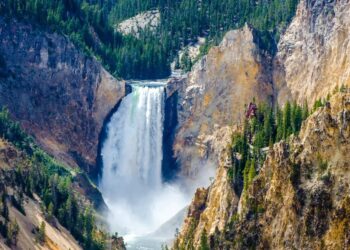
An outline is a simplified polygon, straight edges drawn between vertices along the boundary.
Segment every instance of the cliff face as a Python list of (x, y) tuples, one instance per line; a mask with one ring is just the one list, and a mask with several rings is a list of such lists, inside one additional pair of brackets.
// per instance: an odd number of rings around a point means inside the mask
[[(253, 31), (246, 26), (239, 30), (228, 32), (219, 46), (212, 48), (206, 56), (196, 64), (187, 78), (180, 87), (178, 98), (178, 113), (179, 127), (176, 136), (174, 146), (175, 155), (181, 167), (182, 175), (192, 176), (207, 164), (217, 163), (217, 154), (221, 151), (220, 147), (227, 145), (227, 139), (231, 131), (230, 125), (234, 122), (243, 121), (245, 106), (255, 97), (257, 101), (272, 102), (272, 86), (271, 69), (267, 65), (271, 65), (270, 58), (263, 54), (255, 43)], [(217, 148), (213, 146), (217, 138), (223, 138)]]
[(124, 83), (116, 80), (94, 59), (86, 56), (79, 50), (64, 36), (41, 31), (30, 25), (17, 22), (13, 20), (7, 22), (2, 18), (0, 18), (0, 106), (7, 106), (13, 118), (21, 123), (22, 127), (29, 133), (34, 136), (40, 145), (52, 155), (72, 166), (80, 166), (90, 173), (96, 173), (96, 160), (99, 135), (103, 125), (104, 119), (124, 94)]
[(282, 104), (288, 99), (295, 99), (301, 102), (306, 99), (312, 104), (316, 98), (324, 98), (333, 91), (336, 86), (350, 85), (350, 6), (348, 1), (344, 0), (336, 1), (312, 0), (301, 0), (298, 7), (296, 15), (288, 28), (279, 43), (277, 56), (275, 62), (274, 79), (277, 101)]
[[(199, 161), (193, 160), (211, 156), (217, 168), (215, 180), (208, 189), (200, 189), (195, 196), (180, 234), (176, 242), (187, 249), (199, 246), (201, 235), (204, 230), (209, 234), (210, 249), (348, 249), (350, 245), (349, 225), (350, 199), (348, 192), (350, 184), (349, 147), (350, 143), (349, 130), (350, 98), (349, 94), (339, 92), (338, 88), (350, 86), (350, 42), (350, 6), (348, 1), (307, 1), (301, 0), (296, 15), (280, 40), (277, 53), (270, 67), (269, 60), (262, 62), (258, 73), (248, 85), (229, 85), (225, 79), (243, 79), (237, 76), (252, 76), (246, 72), (254, 67), (256, 60), (247, 60), (251, 54), (246, 51), (250, 44), (248, 38), (245, 43), (233, 43), (235, 47), (234, 57), (227, 47), (223, 56), (218, 48), (214, 48), (202, 62), (194, 68), (185, 84), (179, 108), (181, 126), (178, 133), (175, 150), (185, 172), (191, 172)], [(255, 97), (260, 101), (256, 88), (250, 91), (249, 86), (271, 86), (260, 83), (259, 79), (267, 79), (272, 82), (275, 103), (281, 105), (287, 100), (297, 100), (300, 104), (307, 100), (310, 106), (318, 98), (325, 99), (328, 94), (333, 96), (327, 105), (313, 114), (304, 124), (300, 135), (291, 139), (289, 143), (283, 142), (276, 144), (270, 152), (259, 174), (246, 192), (239, 197), (234, 192), (227, 180), (227, 169), (230, 165), (230, 152), (225, 148), (229, 143), (231, 132), (224, 134), (222, 138), (213, 136), (214, 131), (232, 131), (242, 118), (243, 104), (248, 103)], [(235, 103), (238, 98), (244, 99), (233, 109), (229, 109), (227, 103)], [(224, 61), (225, 57), (236, 58), (240, 61)], [(214, 145), (208, 138), (215, 139), (221, 143)], [(210, 95), (210, 88), (216, 89), (216, 95)], [(267, 72), (271, 72), (272, 80), (260, 76), (270, 76)], [(267, 95), (270, 91), (262, 91), (262, 96)], [(241, 30), (233, 34), (244, 34)], [(219, 48), (223, 48), (226, 37)], [(237, 67), (237, 71), (228, 70)], [(231, 123), (227, 123), (227, 118), (231, 119)]]
[[(327, 105), (314, 113), (303, 125), (300, 136), (291, 138), (290, 143), (282, 142), (275, 144), (268, 154), (267, 158), (259, 174), (250, 186), (241, 196), (239, 202), (235, 196), (231, 197), (232, 187), (220, 184), (223, 179), (227, 179), (225, 165), (220, 165), (215, 181), (208, 190), (203, 190), (207, 194), (201, 204), (200, 209), (190, 212), (178, 241), (185, 245), (191, 243), (198, 247), (200, 240), (200, 236), (204, 228), (210, 235), (211, 249), (246, 249), (250, 248), (267, 249), (346, 249), (350, 247), (350, 197), (348, 192), (350, 184), (350, 117), (350, 94), (335, 94)], [(215, 230), (216, 216), (227, 222), (223, 226), (217, 225), (219, 230)], [(220, 186), (220, 198), (213, 201), (213, 197), (217, 196), (216, 186)], [(219, 209), (226, 213), (212, 213), (209, 211), (219, 211)], [(191, 207), (196, 203), (196, 196)], [(189, 232), (188, 227), (193, 227)]]
[(226, 228), (227, 221), (231, 218), (233, 213), (237, 207), (239, 201), (239, 197), (235, 193), (227, 176), (226, 162), (229, 156), (229, 153), (226, 149), (221, 152), (221, 156), (218, 165), (214, 181), (209, 188), (201, 188), (197, 190), (189, 208), (185, 220), (178, 238), (175, 241), (175, 245), (180, 249), (198, 249), (201, 237), (203, 231), (210, 235), (215, 235)]
[[(339, 94), (332, 97), (327, 106), (317, 111), (304, 124), (299, 137), (292, 138), (291, 142), (287, 144), (283, 142), (276, 144), (269, 154), (259, 175), (241, 198), (241, 207), (238, 211), (239, 219), (232, 224), (232, 229), (225, 237), (237, 250), (252, 244), (259, 248), (284, 249), (346, 249), (350, 247), (350, 236), (349, 232), (350, 220), (350, 197), (348, 192), (350, 183), (350, 158), (349, 154), (350, 148), (350, 94), (344, 95)], [(242, 241), (238, 241), (239, 237), (243, 237)]]

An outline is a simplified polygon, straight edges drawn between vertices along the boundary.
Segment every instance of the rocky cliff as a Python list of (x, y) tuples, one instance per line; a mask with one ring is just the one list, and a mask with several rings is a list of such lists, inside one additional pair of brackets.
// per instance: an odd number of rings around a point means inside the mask
[[(246, 26), (242, 29), (228, 32), (219, 46), (212, 48), (206, 56), (196, 64), (187, 78), (180, 87), (178, 98), (178, 115), (179, 127), (175, 138), (174, 149), (175, 155), (181, 167), (182, 174), (189, 176), (195, 176), (199, 169), (207, 165), (215, 165), (217, 161), (217, 153), (221, 151), (220, 145), (226, 145), (231, 131), (230, 125), (239, 121), (243, 122), (245, 106), (255, 98), (258, 101), (271, 103), (273, 93), (272, 84), (271, 62), (271, 58), (259, 49), (255, 41), (254, 32), (250, 27)], [(214, 145), (218, 138), (225, 140), (218, 144)]]
[[(350, 245), (350, 197), (348, 192), (350, 184), (350, 160), (348, 152), (350, 151), (350, 95), (338, 93), (332, 97), (326, 106), (316, 111), (303, 125), (300, 135), (291, 138), (289, 142), (282, 142), (275, 144), (268, 154), (267, 158), (258, 175), (239, 199), (232, 193), (233, 188), (226, 184), (227, 180), (227, 173), (224, 160), (220, 163), (215, 182), (207, 190), (201, 190), (197, 191), (178, 241), (186, 249), (193, 245), (198, 247), (200, 243), (200, 238), (205, 228), (209, 235), (209, 242), (211, 249), (348, 249)], [(225, 223), (216, 223), (220, 221)]]
[(116, 80), (94, 59), (86, 55), (70, 42), (68, 38), (60, 34), (44, 32), (37, 27), (12, 20), (6, 20), (0, 17), (0, 105), (8, 108), (13, 118), (21, 123), (22, 127), (35, 138), (42, 147), (57, 158), (72, 166), (80, 166), (90, 173), (97, 173), (96, 158), (98, 150), (99, 135), (105, 118), (124, 94), (124, 83)]
[(311, 104), (318, 98), (324, 98), (334, 90), (334, 88), (344, 85), (350, 85), (350, 6), (347, 0), (334, 1), (316, 0), (301, 0), (298, 6), (296, 15), (287, 30), (282, 36), (278, 45), (278, 52), (274, 64), (274, 80), (275, 92), (278, 102), (282, 104), (288, 99), (295, 99), (301, 102), (308, 100)]
[(350, 198), (349, 194), (350, 176), (350, 119), (350, 94), (335, 94), (325, 107), (318, 110), (304, 123), (300, 135), (293, 138), (288, 142), (282, 142), (275, 145), (268, 155), (259, 175), (245, 193), (241, 196), (240, 205), (237, 210), (237, 216), (231, 222), (230, 229), (224, 233), (227, 244), (236, 249), (255, 247), (259, 249), (348, 249), (350, 245), (350, 236), (349, 232), (350, 220)]
[[(197, 248), (200, 244), (202, 233), (207, 231), (211, 249), (349, 249), (349, 198), (347, 190), (349, 189), (349, 118), (349, 94), (345, 93), (350, 85), (349, 36), (349, 28), (350, 6), (348, 1), (303, 1), (299, 3), (296, 15), (287, 29), (281, 36), (276, 55), (271, 59), (263, 53), (250, 53), (249, 46), (254, 45), (254, 39), (249, 39), (249, 28), (228, 33), (219, 47), (212, 49), (204, 59), (194, 67), (180, 92), (179, 115), (180, 126), (174, 149), (186, 175), (203, 167), (206, 159), (211, 158), (217, 168), (215, 180), (208, 189), (199, 189), (194, 197), (183, 227), (176, 243), (186, 249)], [(310, 106), (318, 99), (334, 95), (326, 106), (314, 114), (304, 123), (301, 133), (290, 141), (276, 144), (269, 153), (260, 173), (248, 190), (240, 196), (236, 195), (227, 179), (227, 170), (230, 166), (230, 153), (227, 148), (230, 139), (230, 135), (243, 120), (244, 104), (249, 103), (254, 97), (259, 101), (271, 100), (267, 96), (273, 92), (273, 104), (282, 105), (288, 100), (295, 100), (301, 103), (307, 100)], [(243, 38), (241, 43), (233, 38), (235, 50), (227, 45), (227, 38), (233, 35)], [(263, 60), (249, 60), (251, 55), (260, 54)], [(220, 137), (217, 131), (229, 131)], [(259, 69), (256, 75), (252, 74), (254, 68)], [(230, 109), (228, 103), (237, 105)]]

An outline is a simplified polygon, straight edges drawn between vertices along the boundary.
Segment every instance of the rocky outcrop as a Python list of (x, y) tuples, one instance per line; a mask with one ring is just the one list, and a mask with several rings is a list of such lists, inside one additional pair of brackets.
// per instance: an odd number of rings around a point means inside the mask
[(279, 103), (282, 104), (288, 99), (294, 99), (300, 102), (307, 100), (312, 103), (318, 98), (324, 98), (333, 92), (335, 88), (344, 85), (350, 85), (350, 6), (347, 0), (334, 1), (316, 0), (301, 0), (298, 6), (297, 13), (286, 32), (282, 35), (278, 47), (278, 51), (275, 62), (274, 73), (275, 94)]
[[(226, 146), (229, 139), (230, 124), (243, 122), (245, 106), (254, 99), (271, 103), (273, 93), (271, 71), (269, 67), (271, 63), (269, 56), (262, 52), (256, 44), (253, 30), (246, 25), (243, 29), (228, 32), (219, 46), (212, 48), (206, 56), (196, 64), (187, 78), (180, 87), (178, 101), (178, 113), (179, 127), (176, 136), (174, 147), (175, 155), (181, 167), (182, 174), (188, 176), (195, 176), (198, 171), (208, 165), (215, 165), (222, 147)], [(222, 134), (225, 129), (227, 136), (223, 136), (219, 147), (214, 147), (214, 142), (217, 138), (215, 134)]]
[(123, 34), (124, 35), (133, 35), (137, 37), (138, 37), (140, 32), (146, 29), (153, 31), (159, 26), (160, 20), (160, 14), (159, 10), (149, 10), (151, 11), (146, 11), (136, 15), (136, 16), (132, 17), (121, 22), (117, 25), (116, 26), (117, 31)]
[[(332, 97), (325, 107), (318, 110), (306, 120), (299, 135), (291, 138), (289, 142), (282, 142), (275, 144), (268, 154), (265, 162), (259, 174), (248, 188), (241, 196), (239, 203), (235, 197), (228, 199), (223, 199), (224, 195), (232, 191), (232, 187), (221, 185), (221, 198), (214, 203), (210, 201), (210, 197), (216, 194), (215, 188), (226, 176), (225, 168), (220, 166), (215, 181), (208, 190), (207, 198), (205, 203), (198, 212), (197, 216), (199, 223), (192, 230), (194, 247), (199, 245), (201, 233), (205, 227), (210, 236), (211, 249), (248, 249), (252, 248), (261, 249), (348, 249), (350, 245), (350, 197), (348, 192), (350, 184), (350, 127), (350, 95), (339, 93)], [(213, 214), (208, 218), (205, 212), (218, 209), (220, 207), (226, 207), (226, 214), (230, 214), (223, 231), (219, 233), (212, 228), (210, 223), (219, 213)], [(185, 223), (184, 234), (180, 234), (179, 241), (186, 244), (188, 237)], [(223, 206), (224, 202), (231, 203)]]
[(34, 136), (38, 143), (48, 152), (71, 166), (80, 166), (90, 173), (96, 173), (96, 158), (98, 150), (98, 139), (105, 118), (112, 109), (124, 95), (124, 83), (116, 80), (94, 59), (86, 55), (72, 44), (67, 37), (42, 31), (30, 25), (0, 18), (0, 105), (8, 108), (13, 118), (18, 121), (27, 132)]
[(215, 181), (211, 184), (209, 188), (201, 188), (197, 190), (192, 201), (185, 220), (179, 235), (179, 237), (174, 241), (178, 248), (184, 247), (184, 249), (190, 249), (193, 247), (198, 248), (202, 233), (205, 231), (210, 235), (214, 235), (226, 228), (227, 221), (231, 218), (233, 212), (237, 207), (239, 200), (232, 187), (227, 175), (226, 160), (229, 155), (229, 151), (223, 150), (215, 178)]

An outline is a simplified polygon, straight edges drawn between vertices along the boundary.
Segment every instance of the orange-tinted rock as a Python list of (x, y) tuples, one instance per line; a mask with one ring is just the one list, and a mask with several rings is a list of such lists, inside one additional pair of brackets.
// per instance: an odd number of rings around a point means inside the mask
[[(255, 98), (257, 102), (272, 102), (272, 75), (269, 67), (271, 59), (265, 55), (254, 42), (254, 31), (246, 25), (243, 29), (228, 32), (219, 46), (213, 47), (205, 57), (196, 64), (179, 90), (179, 128), (175, 141), (174, 150), (184, 175), (191, 176), (198, 172), (202, 166), (209, 162), (217, 162), (217, 152), (221, 152), (220, 148), (213, 147), (216, 132), (224, 127), (237, 123), (243, 122), (247, 105)], [(230, 139), (229, 135), (222, 140), (222, 147)]]

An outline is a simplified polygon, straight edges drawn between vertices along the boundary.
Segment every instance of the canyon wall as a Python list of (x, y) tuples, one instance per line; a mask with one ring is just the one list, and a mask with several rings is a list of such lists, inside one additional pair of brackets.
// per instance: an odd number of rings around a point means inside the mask
[(344, 85), (350, 86), (350, 8), (349, 1), (345, 0), (336, 1), (314, 0), (300, 0), (296, 14), (286, 32), (282, 35), (278, 45), (278, 52), (274, 64), (274, 81), (276, 100), (282, 105), (287, 99), (295, 99), (302, 103), (306, 100), (312, 105), (317, 98), (324, 98), (333, 92), (335, 88)]
[(105, 118), (117, 103), (124, 95), (125, 90), (124, 83), (113, 78), (94, 58), (87, 56), (67, 39), (69, 38), (59, 34), (44, 32), (37, 27), (12, 20), (6, 20), (0, 17), (0, 105), (8, 108), (12, 117), (19, 122), (26, 132), (32, 135), (43, 148), (58, 159), (72, 166), (80, 166), (89, 173), (97, 173), (96, 162), (99, 136)]
[[(348, 1), (301, 0), (295, 16), (287, 29), (281, 36), (276, 54), (272, 60), (266, 56), (260, 56), (266, 60), (249, 60), (253, 55), (248, 48), (254, 44), (247, 34), (248, 27), (228, 33), (219, 47), (212, 49), (204, 59), (194, 66), (180, 93), (179, 114), (180, 125), (174, 149), (186, 175), (203, 167), (203, 159), (212, 158), (217, 168), (215, 179), (208, 189), (198, 189), (190, 207), (186, 219), (176, 243), (186, 249), (200, 246), (202, 232), (208, 232), (210, 249), (347, 249), (350, 245), (349, 197), (347, 191), (350, 185), (349, 174), (350, 169), (348, 152), (350, 143), (349, 130), (350, 98), (348, 93), (350, 84), (350, 5)], [(330, 98), (325, 107), (315, 112), (304, 124), (300, 135), (292, 138), (290, 143), (282, 142), (275, 145), (269, 152), (261, 171), (247, 191), (238, 198), (228, 180), (227, 169), (231, 167), (229, 146), (232, 132), (223, 133), (218, 137), (218, 131), (234, 131), (244, 118), (245, 105), (255, 97), (257, 101), (270, 100), (269, 95), (273, 92), (273, 104), (282, 105), (288, 100), (295, 100), (302, 104), (307, 100), (310, 108), (315, 100)], [(226, 47), (227, 39), (234, 34), (241, 34), (242, 42), (230, 43), (236, 48)]]
[(209, 235), (209, 242), (211, 249), (248, 249), (252, 248), (263, 249), (346, 249), (350, 247), (350, 236), (349, 232), (350, 220), (350, 197), (348, 192), (350, 184), (350, 160), (348, 152), (350, 151), (350, 94), (336, 93), (325, 106), (321, 108), (308, 118), (303, 125), (300, 135), (294, 137), (287, 143), (283, 141), (274, 145), (268, 154), (266, 160), (259, 173), (247, 190), (238, 198), (234, 195), (232, 187), (227, 184), (227, 171), (224, 160), (220, 163), (214, 183), (207, 189), (198, 190), (193, 200), (177, 243), (187, 249), (191, 245), (199, 247), (202, 233), (205, 229)]
[(239, 219), (231, 223), (231, 231), (226, 233), (224, 237), (234, 249), (240, 249), (250, 246), (254, 246), (258, 248), (283, 249), (346, 249), (350, 247), (350, 236), (349, 232), (350, 220), (350, 197), (348, 191), (350, 183), (350, 160), (348, 152), (350, 151), (350, 94), (336, 94), (325, 107), (315, 112), (304, 124), (299, 136), (292, 138), (290, 143), (281, 142), (275, 145), (268, 155), (259, 175), (241, 198), (240, 205), (236, 211)]
[(271, 64), (271, 58), (260, 50), (255, 41), (253, 30), (246, 25), (243, 29), (228, 32), (219, 46), (213, 47), (205, 57), (195, 64), (187, 79), (179, 86), (178, 103), (178, 120), (179, 124), (174, 145), (174, 154), (181, 167), (181, 174), (188, 176), (194, 176), (207, 165), (216, 165), (218, 153), (230, 141), (231, 125), (235, 123), (243, 122), (245, 108), (254, 98), (258, 101), (271, 103), (273, 94), (271, 68), (267, 67)]

